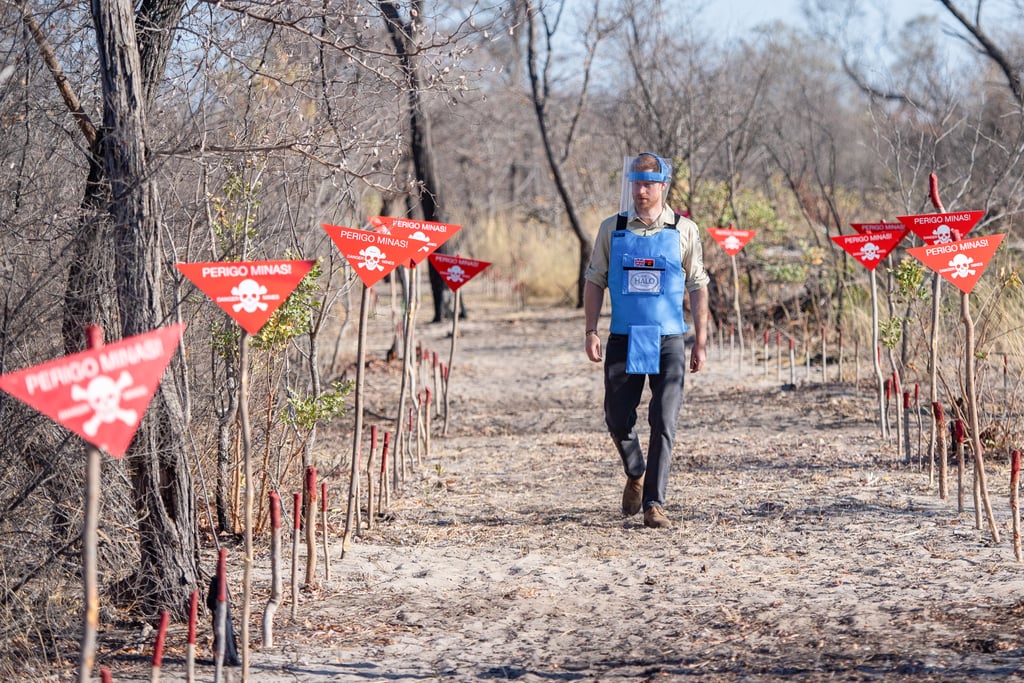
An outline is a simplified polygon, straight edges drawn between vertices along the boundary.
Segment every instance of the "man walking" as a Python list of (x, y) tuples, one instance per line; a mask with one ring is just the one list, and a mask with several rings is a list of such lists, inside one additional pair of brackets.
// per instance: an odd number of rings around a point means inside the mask
[[(627, 479), (622, 498), (622, 514), (632, 516), (643, 510), (645, 527), (668, 528), (670, 524), (664, 510), (675, 433), (682, 402), (686, 367), (684, 295), (688, 293), (695, 337), (689, 360), (689, 372), (699, 372), (705, 363), (708, 306), (707, 279), (697, 224), (677, 214), (667, 204), (667, 190), (672, 176), (670, 163), (655, 154), (647, 152), (626, 160), (620, 213), (601, 222), (584, 285), (585, 349), (590, 361), (604, 361), (604, 410), (606, 423), (622, 461)], [(646, 459), (636, 431), (637, 409), (647, 381), (653, 393), (647, 410), (651, 436)], [(611, 299), (611, 324), (604, 355), (597, 327), (606, 287)]]

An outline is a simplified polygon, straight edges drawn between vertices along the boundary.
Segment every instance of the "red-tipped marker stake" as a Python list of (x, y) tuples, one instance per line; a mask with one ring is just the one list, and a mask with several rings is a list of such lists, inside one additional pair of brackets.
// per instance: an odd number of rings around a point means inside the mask
[(270, 549), (271, 569), (271, 589), (267, 604), (264, 611), (262, 622), (262, 634), (264, 647), (269, 648), (274, 646), (273, 627), (273, 621), (282, 600), (281, 543), (281, 500), (277, 491), (270, 491), (269, 496), (270, 517), (271, 525), (271, 545)]
[(198, 590), (193, 590), (190, 597), (186, 651), (186, 683), (195, 683), (195, 660), (199, 594)]
[(215, 681), (223, 681), (223, 670), (227, 644), (227, 593), (226, 560), (226, 549), (221, 548), (218, 553), (217, 578), (218, 589), (215, 612)]
[(170, 616), (168, 610), (161, 611), (161, 616), (157, 632), (152, 659), (151, 680), (152, 683), (159, 683), (165, 642)]

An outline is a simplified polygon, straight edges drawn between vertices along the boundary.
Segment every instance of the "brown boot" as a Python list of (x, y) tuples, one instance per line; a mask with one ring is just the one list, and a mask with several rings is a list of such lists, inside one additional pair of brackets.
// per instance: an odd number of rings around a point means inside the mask
[(623, 492), (622, 501), (622, 512), (624, 516), (631, 516), (637, 514), (642, 509), (643, 477), (635, 479), (627, 476), (627, 481)]
[(661, 507), (657, 505), (653, 505), (644, 511), (644, 526), (650, 528), (668, 528), (672, 525)]

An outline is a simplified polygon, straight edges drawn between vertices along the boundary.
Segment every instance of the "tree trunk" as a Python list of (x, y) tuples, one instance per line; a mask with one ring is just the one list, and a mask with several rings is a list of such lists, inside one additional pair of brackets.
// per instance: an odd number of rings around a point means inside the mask
[[(584, 276), (591, 256), (593, 244), (591, 239), (584, 229), (565, 179), (561, 164), (556, 156), (552, 141), (546, 106), (549, 87), (546, 68), (542, 77), (538, 68), (535, 19), (538, 10), (529, 1), (526, 8), (529, 27), (527, 33), (528, 65), (531, 89), (531, 95), (546, 158), (572, 230), (578, 241), (578, 264), (576, 298), (576, 306), (582, 309), (585, 284)], [(547, 37), (547, 61), (551, 60), (551, 37), (550, 33)]]
[[(396, 52), (400, 57), (408, 88), (408, 109), (411, 139), (410, 147), (415, 177), (420, 189), (418, 197), (424, 220), (445, 223), (444, 203), (433, 160), (433, 147), (431, 123), (422, 99), (423, 86), (419, 68), (415, 58), (416, 51), (416, 37), (421, 29), (414, 17), (423, 17), (422, 0), (411, 2), (410, 13), (414, 19), (406, 22), (401, 19), (396, 2), (381, 0), (377, 3), (385, 18), (388, 31)], [(430, 263), (427, 264), (434, 309), (433, 322), (439, 322), (443, 319), (448, 290), (443, 280)], [(449, 240), (436, 249), (437, 253), (452, 254), (453, 246)]]
[[(123, 337), (144, 333), (165, 323), (161, 294), (162, 253), (156, 184), (146, 165), (146, 121), (142, 71), (132, 14), (134, 5), (128, 0), (92, 0), (91, 7), (97, 40), (103, 90), (104, 168), (111, 190), (110, 210), (113, 221), (114, 264)], [(198, 550), (194, 493), (184, 447), (184, 416), (174, 372), (168, 372), (157, 391), (128, 454), (139, 524), (141, 559), (134, 587), (143, 613), (154, 615), (165, 609), (183, 618), (191, 592), (197, 584)]]

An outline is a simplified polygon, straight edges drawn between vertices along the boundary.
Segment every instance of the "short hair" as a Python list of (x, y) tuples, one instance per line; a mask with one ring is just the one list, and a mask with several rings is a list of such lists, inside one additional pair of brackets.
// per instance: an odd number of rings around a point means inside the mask
[(656, 154), (645, 152), (638, 155), (633, 162), (633, 170), (638, 171), (647, 171), (660, 172), (662, 169), (662, 161)]

